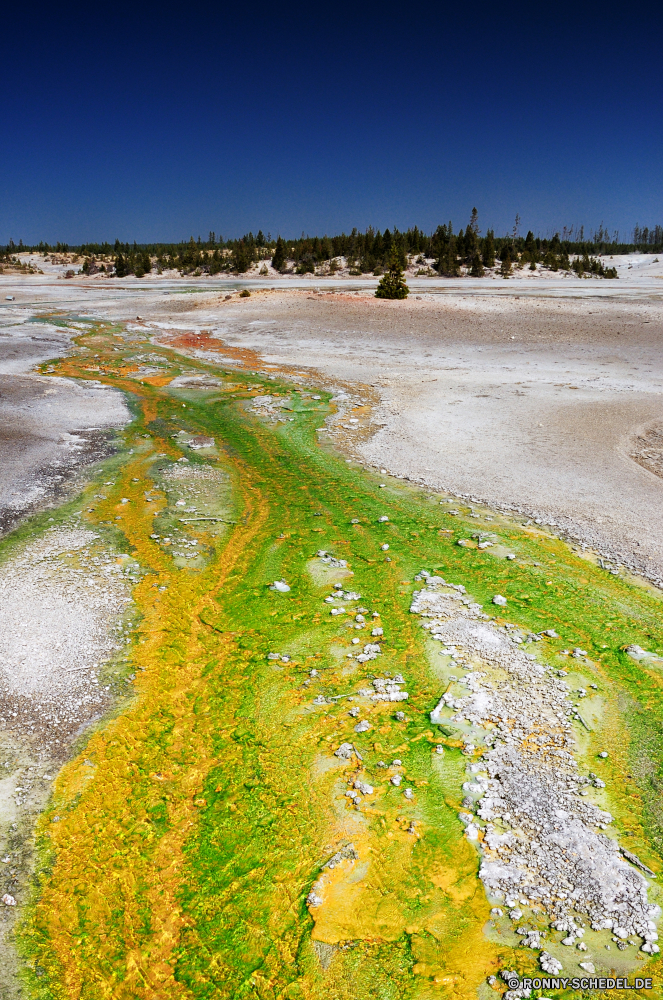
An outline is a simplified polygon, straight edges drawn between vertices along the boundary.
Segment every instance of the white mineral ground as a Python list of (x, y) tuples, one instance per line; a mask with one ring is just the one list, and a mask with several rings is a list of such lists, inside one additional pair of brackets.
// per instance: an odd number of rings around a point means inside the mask
[[(378, 280), (272, 279), (238, 281), (195, 278), (110, 279), (101, 277), (63, 281), (53, 275), (0, 276), (0, 288), (15, 295), (13, 303), (0, 303), (7, 324), (17, 326), (50, 308), (128, 322), (130, 328), (159, 335), (164, 344), (181, 332), (209, 331), (220, 343), (257, 352), (262, 371), (295, 370), (322, 385), (350, 388), (349, 406), (371, 391), (372, 414), (358, 413), (355, 426), (337, 427), (337, 442), (363, 460), (394, 473), (501, 505), (513, 505), (562, 529), (657, 582), (663, 580), (663, 353), (660, 348), (663, 325), (663, 266), (634, 256), (618, 262), (621, 277), (614, 281), (522, 276), (511, 279), (411, 279), (412, 295), (405, 302), (385, 302), (365, 293)], [(251, 298), (239, 299), (237, 292), (244, 283), (252, 288)], [(227, 356), (225, 367), (253, 367)]]
[[(168, 344), (178, 333), (209, 331), (221, 346), (256, 351), (259, 361), (209, 352), (217, 363), (273, 374), (281, 369), (305, 383), (339, 389), (340, 414), (326, 422), (333, 441), (364, 461), (397, 475), (535, 515), (655, 580), (663, 580), (663, 353), (663, 277), (634, 258), (635, 279), (623, 260), (617, 282), (519, 276), (509, 281), (412, 279), (413, 296), (405, 302), (382, 302), (365, 293), (376, 282), (299, 279), (249, 279), (252, 297), (238, 299), (239, 281), (185, 278), (63, 280), (55, 266), (42, 276), (0, 275), (0, 288), (15, 300), (0, 299), (0, 371), (7, 373), (0, 391), (10, 433), (1, 438), (0, 510), (8, 523), (51, 498), (71, 436), (120, 425), (128, 418), (117, 393), (27, 374), (31, 363), (69, 350), (63, 332), (30, 321), (52, 311), (127, 322), (128, 329)], [(584, 940), (609, 930), (618, 946), (656, 950), (655, 908), (647, 898), (647, 879), (619, 850), (608, 814), (582, 793), (601, 794), (600, 778), (580, 776), (573, 754), (571, 694), (558, 673), (524, 652), (514, 631), (498, 629), (458, 590), (430, 580), (413, 605), (433, 634), (471, 666), (462, 690), (450, 687), (435, 712), (488, 748), (479, 763), (467, 763), (466, 836), (477, 839), (483, 825), (481, 876), (487, 890), (518, 918), (517, 902), (540, 909), (583, 955)], [(2, 568), (10, 590), (0, 592), (1, 667), (6, 725), (18, 726), (21, 708), (32, 698), (32, 712), (15, 733), (44, 732), (29, 754), (14, 739), (10, 781), (21, 780), (10, 808), (10, 786), (0, 796), (0, 812), (6, 819), (27, 789), (34, 809), (43, 798), (33, 789), (60, 726), (64, 740), (104, 709), (94, 665), (112, 652), (111, 625), (124, 606), (123, 584), (112, 572), (112, 559), (75, 523), (23, 548)], [(254, 409), (278, 420), (280, 407), (266, 397)], [(522, 927), (523, 944), (542, 948), (539, 931)], [(25, 433), (26, 469), (15, 459), (21, 427)], [(373, 659), (379, 646), (362, 643), (364, 659)], [(557, 960), (543, 952), (539, 961), (552, 971)], [(350, 415), (352, 406), (365, 400), (372, 404)]]
[(70, 341), (67, 331), (47, 323), (30, 323), (27, 314), (18, 314), (16, 323), (12, 307), (0, 314), (0, 533), (4, 533), (27, 514), (68, 493), (73, 475), (79, 468), (108, 454), (110, 432), (128, 422), (130, 416), (121, 394), (105, 386), (82, 385), (72, 380), (35, 375), (30, 370), (38, 363), (70, 353)]

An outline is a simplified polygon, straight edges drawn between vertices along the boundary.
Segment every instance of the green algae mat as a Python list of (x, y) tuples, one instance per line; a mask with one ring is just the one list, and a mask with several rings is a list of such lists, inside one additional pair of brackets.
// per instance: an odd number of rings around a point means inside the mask
[[(27, 963), (24, 994), (43, 1000), (130, 998), (296, 998), (340, 1000), (502, 996), (507, 987), (501, 969), (541, 977), (537, 951), (522, 947), (508, 916), (497, 916), (479, 877), (483, 832), (468, 837), (462, 814), (468, 760), (480, 761), (482, 749), (464, 743), (460, 729), (430, 721), (448, 681), (454, 650), (440, 651), (410, 610), (414, 593), (433, 573), (457, 586), (494, 626), (512, 629), (540, 660), (565, 671), (570, 687), (595, 684), (573, 718), (579, 766), (601, 776), (616, 838), (651, 871), (660, 873), (663, 844), (663, 670), (655, 655), (635, 660), (625, 647), (663, 653), (662, 597), (650, 587), (608, 573), (546, 532), (456, 500), (451, 509), (443, 496), (363, 469), (320, 442), (318, 431), (333, 408), (330, 393), (259, 372), (240, 372), (162, 348), (123, 328), (88, 322), (75, 356), (43, 366), (55, 375), (98, 380), (124, 390), (134, 413), (119, 455), (99, 470), (105, 496), (94, 482), (80, 502), (81, 515), (103, 536), (120, 538), (137, 565), (134, 630), (118, 710), (83, 739), (78, 754), (62, 769), (37, 831), (40, 857), (32, 898), (18, 929), (18, 945)], [(601, 968), (653, 979), (655, 990), (614, 990), (604, 995), (653, 996), (660, 980), (658, 955), (630, 944), (627, 963), (613, 936), (603, 930)], [(408, 700), (369, 702), (366, 690), (381, 678)], [(584, 986), (533, 986), (530, 996), (590, 996)]]

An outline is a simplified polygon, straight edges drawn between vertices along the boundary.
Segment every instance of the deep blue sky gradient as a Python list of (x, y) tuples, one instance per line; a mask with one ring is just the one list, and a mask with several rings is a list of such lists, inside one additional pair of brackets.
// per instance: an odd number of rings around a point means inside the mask
[(450, 218), (456, 227), (466, 224), (472, 205), (478, 206), (482, 231), (491, 225), (499, 235), (511, 229), (517, 211), (523, 227), (544, 234), (576, 223), (592, 229), (602, 222), (626, 237), (633, 225), (663, 223), (663, 88), (661, 3), (621, 4), (385, 4), (313, 3), (148, 5), (89, 1), (84, 4), (40, 4), (5, 10), (0, 41), (3, 79), (3, 154), (0, 160), (0, 241), (179, 240), (214, 230), (227, 238), (260, 229), (289, 236), (373, 227), (418, 225), (428, 231)]

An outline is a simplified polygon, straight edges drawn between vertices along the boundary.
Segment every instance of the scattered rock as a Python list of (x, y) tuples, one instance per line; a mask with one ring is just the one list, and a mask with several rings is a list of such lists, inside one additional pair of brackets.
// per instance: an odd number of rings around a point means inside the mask
[(543, 951), (538, 958), (542, 969), (552, 975), (555, 975), (562, 971), (563, 967), (561, 962), (560, 962), (547, 952)]

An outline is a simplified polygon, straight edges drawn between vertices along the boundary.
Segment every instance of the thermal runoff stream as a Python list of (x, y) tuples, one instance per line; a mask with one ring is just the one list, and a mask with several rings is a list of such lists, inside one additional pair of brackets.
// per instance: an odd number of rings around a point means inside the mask
[[(544, 528), (364, 467), (334, 450), (323, 429), (338, 405), (320, 379), (268, 374), (256, 356), (251, 370), (237, 370), (219, 342), (218, 358), (186, 356), (186, 343), (162, 346), (145, 331), (58, 314), (49, 323), (77, 329), (72, 355), (42, 364), (41, 374), (113, 386), (123, 392), (133, 415), (113, 456), (94, 465), (83, 494), (31, 519), (1, 542), (2, 572), (37, 566), (36, 545), (60, 536), (78, 587), (99, 590), (98, 615), (112, 615), (122, 641), (83, 650), (73, 692), (90, 710), (38, 819), (33, 881), (17, 909), (14, 935), (25, 995), (42, 999), (231, 998), (334, 1000), (498, 997), (506, 990), (507, 971), (540, 984), (508, 996), (584, 996), (576, 977), (657, 978), (662, 819), (663, 634), (660, 593), (642, 581), (612, 574)], [(52, 734), (67, 731), (68, 715), (44, 700), (40, 718)], [(653, 996), (645, 987), (622, 995)]]

